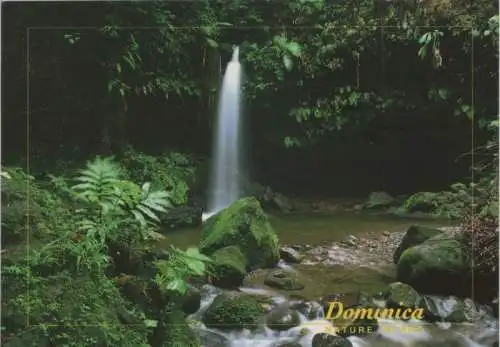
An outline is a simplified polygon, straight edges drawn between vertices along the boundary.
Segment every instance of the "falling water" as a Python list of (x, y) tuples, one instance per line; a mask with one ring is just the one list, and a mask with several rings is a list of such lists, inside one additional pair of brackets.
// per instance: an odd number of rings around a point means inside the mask
[(241, 74), (241, 66), (239, 62), (239, 47), (234, 47), (232, 59), (228, 64), (224, 75), (218, 107), (217, 122), (215, 135), (214, 158), (212, 165), (211, 184), (209, 193), (208, 212), (204, 215), (204, 219), (225, 208), (238, 199), (240, 187), (239, 181), (240, 171), (240, 96)]

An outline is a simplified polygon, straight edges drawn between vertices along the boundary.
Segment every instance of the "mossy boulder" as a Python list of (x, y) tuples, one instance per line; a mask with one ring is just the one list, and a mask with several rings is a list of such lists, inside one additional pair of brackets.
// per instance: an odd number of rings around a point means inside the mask
[(300, 317), (297, 311), (289, 308), (283, 307), (278, 307), (267, 314), (266, 319), (266, 323), (269, 328), (273, 330), (280, 331), (285, 331), (300, 325), (301, 321)]
[(433, 237), (437, 235), (442, 234), (442, 231), (434, 228), (430, 228), (416, 225), (411, 225), (407, 230), (394, 254), (393, 259), (394, 263), (398, 262), (401, 255), (406, 249), (416, 246)]
[(213, 268), (214, 278), (214, 284), (219, 287), (224, 288), (234, 288), (240, 286), (246, 274), (246, 259), (245, 257), (237, 246), (228, 246), (215, 251), (212, 255), (214, 262)]
[(312, 347), (353, 347), (353, 345), (350, 341), (345, 338), (326, 333), (318, 333), (316, 334), (315, 334), (312, 340)]
[(301, 280), (299, 274), (291, 270), (278, 269), (271, 272), (265, 279), (264, 284), (274, 288), (285, 290), (301, 290), (305, 287)]
[(468, 290), (470, 290), (470, 277), (471, 269), (468, 257), (465, 255), (461, 242), (456, 237), (445, 234), (441, 234), (431, 238), (419, 245), (409, 248), (403, 252), (397, 264), (397, 280), (410, 285), (418, 292), (422, 294), (451, 295), (463, 296), (468, 294)]
[(227, 208), (207, 220), (204, 226), (200, 246), (201, 251), (206, 254), (211, 255), (220, 249), (230, 246), (237, 246), (245, 257), (246, 261), (246, 270), (250, 271), (259, 268), (273, 267), (279, 260), (279, 252), (278, 239), (276, 233), (270, 224), (266, 215), (262, 209), (257, 199), (253, 197), (246, 197), (237, 201)]
[(392, 307), (399, 308), (397, 307), (412, 308), (419, 307), (421, 302), (421, 298), (419, 294), (410, 286), (406, 284), (400, 282), (396, 282), (389, 285), (389, 288), (386, 294), (387, 296), (387, 306)]
[(203, 317), (203, 323), (210, 328), (216, 328), (222, 330), (233, 330), (248, 329), (253, 330), (257, 328), (258, 321), (263, 312), (262, 308), (258, 301), (249, 295), (235, 292), (228, 292), (217, 296), (207, 309)]

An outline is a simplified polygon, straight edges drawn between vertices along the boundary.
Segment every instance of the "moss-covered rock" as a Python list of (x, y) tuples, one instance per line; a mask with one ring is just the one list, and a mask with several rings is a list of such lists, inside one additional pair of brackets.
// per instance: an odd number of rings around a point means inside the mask
[(398, 262), (401, 255), (405, 250), (411, 247), (418, 245), (431, 238), (437, 235), (443, 233), (440, 230), (416, 225), (411, 225), (407, 230), (394, 254), (393, 259), (394, 263)]
[(418, 307), (421, 302), (421, 298), (419, 294), (410, 286), (406, 284), (399, 282), (391, 283), (387, 292), (387, 303), (389, 307), (400, 307), (411, 308)]
[(217, 296), (208, 308), (203, 317), (203, 321), (207, 327), (223, 330), (256, 329), (259, 318), (263, 312), (259, 302), (251, 296), (246, 294), (231, 292), (233, 293), (224, 293)]
[(297, 326), (300, 325), (301, 321), (299, 315), (296, 311), (289, 308), (284, 307), (280, 307), (271, 311), (266, 317), (266, 323), (269, 328), (273, 330), (280, 331), (285, 331)]
[(449, 295), (456, 295), (461, 296), (465, 295), (470, 288), (470, 276), (471, 270), (468, 258), (465, 254), (459, 240), (454, 237), (449, 235), (442, 234), (431, 238), (420, 245), (415, 246), (408, 249), (403, 252), (397, 264), (397, 280), (410, 285), (418, 292), (424, 294)]
[(224, 288), (234, 288), (239, 286), (242, 282), (246, 274), (246, 261), (245, 257), (237, 246), (228, 246), (213, 252), (212, 257), (214, 261), (213, 269), (214, 277), (214, 284), (219, 287)]
[(333, 335), (326, 333), (319, 333), (315, 334), (312, 340), (312, 347), (353, 347), (352, 343), (348, 340), (342, 337)]
[(207, 220), (204, 226), (200, 246), (202, 252), (209, 255), (222, 248), (229, 246), (237, 246), (245, 257), (247, 270), (251, 271), (258, 268), (273, 267), (279, 260), (279, 252), (278, 239), (276, 234), (269, 222), (258, 201), (253, 197), (249, 197), (238, 200), (229, 207)]
[(291, 270), (278, 269), (271, 272), (267, 277), (263, 283), (274, 288), (285, 290), (300, 290), (305, 287), (301, 280), (299, 275), (295, 272)]

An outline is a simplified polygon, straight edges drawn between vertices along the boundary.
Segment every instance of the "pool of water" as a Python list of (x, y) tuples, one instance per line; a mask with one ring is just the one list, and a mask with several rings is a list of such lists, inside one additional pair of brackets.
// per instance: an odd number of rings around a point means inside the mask
[[(313, 214), (305, 215), (290, 214), (284, 215), (275, 214), (268, 217), (278, 235), (280, 243), (291, 244), (302, 244), (317, 245), (328, 242), (339, 241), (350, 235), (362, 234), (368, 232), (393, 232), (402, 231), (412, 224), (417, 224), (429, 226), (445, 226), (452, 225), (451, 221), (426, 218), (402, 217), (385, 214), (375, 214), (351, 212), (337, 212), (326, 215)], [(202, 227), (193, 228), (187, 228), (176, 230), (170, 230), (165, 233), (166, 239), (160, 242), (160, 246), (170, 244), (182, 248), (197, 245), (200, 239)]]

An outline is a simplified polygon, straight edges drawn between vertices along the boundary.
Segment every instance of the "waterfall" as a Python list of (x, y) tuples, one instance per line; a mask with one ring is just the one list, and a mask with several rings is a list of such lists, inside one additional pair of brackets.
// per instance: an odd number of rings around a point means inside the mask
[(209, 189), (208, 206), (208, 211), (204, 214), (203, 220), (225, 208), (238, 199), (240, 192), (241, 128), (240, 99), (241, 89), (241, 65), (239, 62), (239, 48), (235, 47), (233, 51), (232, 59), (228, 64), (223, 79), (222, 88), (220, 93), (215, 131), (211, 177)]

